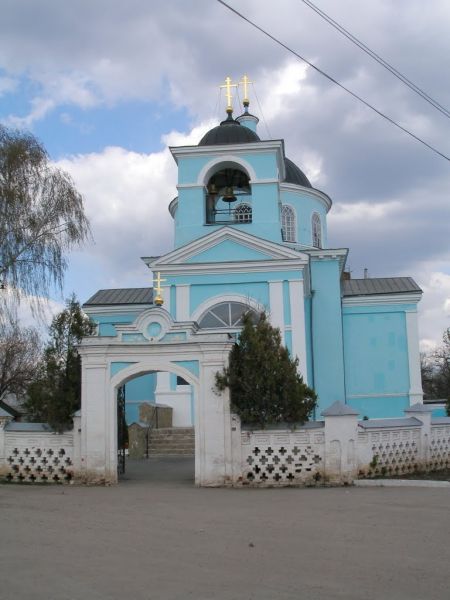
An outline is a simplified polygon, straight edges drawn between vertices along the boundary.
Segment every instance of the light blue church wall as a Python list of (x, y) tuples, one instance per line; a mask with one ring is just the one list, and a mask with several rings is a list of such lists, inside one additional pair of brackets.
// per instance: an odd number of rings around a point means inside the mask
[(267, 282), (262, 281), (253, 283), (236, 283), (192, 285), (190, 289), (190, 296), (191, 314), (197, 309), (197, 307), (210, 298), (214, 297), (218, 297), (218, 302), (220, 302), (220, 297), (229, 294), (236, 294), (255, 301), (269, 310), (269, 292)]
[(340, 289), (340, 271), (338, 259), (311, 260), (312, 318), (313, 331), (312, 340), (312, 350), (314, 357), (314, 368), (313, 379), (315, 386), (315, 390), (319, 397), (318, 401), (317, 416), (319, 416), (321, 411), (337, 400), (345, 401), (344, 365), (343, 354), (342, 321)]
[[(219, 228), (224, 224), (206, 224), (204, 182), (197, 186), (198, 176), (203, 167), (220, 155), (209, 155), (200, 157), (180, 158), (178, 162), (179, 170), (179, 185), (191, 185), (196, 187), (180, 187), (175, 222), (175, 247), (179, 247), (212, 231)], [(278, 197), (278, 183), (255, 183), (252, 187), (251, 201), (253, 214), (251, 223), (232, 224), (232, 226), (257, 236), (281, 243), (281, 228), (279, 210), (278, 203), (273, 200)], [(242, 159), (253, 167), (257, 179), (278, 179), (278, 169), (276, 157), (276, 150), (272, 152), (242, 155)], [(239, 164), (239, 156), (235, 161)]]
[(100, 336), (110, 337), (114, 337), (117, 335), (116, 331), (115, 324), (126, 324), (131, 323), (135, 320), (139, 313), (138, 311), (133, 313), (119, 314), (108, 315), (106, 313), (102, 315), (91, 315), (91, 320), (98, 324), (98, 332)]
[(146, 402), (151, 404), (155, 404), (155, 391), (157, 375), (156, 373), (147, 373), (147, 374), (134, 378), (125, 384), (125, 415), (127, 423), (139, 422), (139, 407), (142, 402)]
[(403, 416), (403, 411), (409, 404), (409, 369), (405, 310), (410, 306), (406, 305), (369, 307), (359, 306), (343, 308), (343, 321), (345, 360), (345, 373), (347, 396), (347, 402), (361, 412), (361, 417), (366, 416), (370, 418)]
[(322, 245), (325, 249), (328, 245), (327, 240), (327, 223), (326, 218), (327, 214), (326, 209), (321, 201), (306, 193), (286, 191), (281, 191), (281, 197), (282, 203), (292, 206), (296, 210), (297, 226), (297, 243), (312, 246), (312, 216), (314, 212), (318, 213), (321, 219), (322, 231)]
[[(245, 153), (235, 157), (235, 162), (240, 164), (240, 160), (251, 165), (256, 175), (257, 179), (276, 179), (278, 176), (278, 169), (275, 150), (271, 151), (256, 153), (258, 154)], [(206, 165), (217, 158), (223, 159), (223, 154), (211, 153), (210, 154), (196, 157), (183, 157), (178, 159), (178, 185), (192, 184), (196, 184), (198, 179), (199, 174)], [(201, 185), (208, 183), (202, 181)]]
[(225, 240), (208, 249), (189, 258), (186, 262), (190, 263), (207, 262), (218, 262), (250, 260), (267, 260), (273, 258), (267, 254), (231, 240)]

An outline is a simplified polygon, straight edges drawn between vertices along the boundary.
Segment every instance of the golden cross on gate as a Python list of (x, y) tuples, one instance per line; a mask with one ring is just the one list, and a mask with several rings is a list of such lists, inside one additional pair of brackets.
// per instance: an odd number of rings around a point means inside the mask
[(250, 81), (247, 75), (244, 75), (240, 83), (244, 88), (244, 97), (243, 101), (244, 105), (245, 103), (249, 104), (248, 91), (248, 84), (250, 84), (254, 82)]
[(231, 79), (228, 75), (225, 80), (225, 85), (221, 85), (220, 88), (226, 88), (226, 92), (227, 104), (226, 111), (228, 112), (233, 110), (232, 103), (232, 97), (231, 88), (233, 87), (237, 88), (238, 86), (237, 84), (233, 84)]
[(153, 279), (153, 283), (155, 284), (156, 282), (156, 287), (154, 288), (157, 294), (160, 295), (162, 291), (161, 284), (161, 283), (166, 281), (166, 279), (162, 279), (161, 276), (160, 272), (157, 272), (157, 277)]

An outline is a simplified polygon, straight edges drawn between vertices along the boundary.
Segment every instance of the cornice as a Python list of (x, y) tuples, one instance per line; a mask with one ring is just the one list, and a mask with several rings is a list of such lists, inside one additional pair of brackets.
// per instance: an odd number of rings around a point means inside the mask
[(416, 292), (406, 293), (368, 295), (360, 296), (351, 296), (342, 298), (342, 303), (343, 307), (360, 306), (367, 306), (385, 304), (393, 305), (406, 304), (416, 304), (421, 300), (422, 292)]
[(108, 315), (113, 314), (132, 314), (141, 312), (146, 309), (155, 305), (147, 303), (145, 304), (135, 304), (131, 305), (127, 304), (121, 305), (109, 305), (83, 306), (83, 310), (88, 316), (95, 315), (99, 315), (107, 313)]
[(343, 272), (348, 254), (349, 250), (345, 248), (338, 249), (320, 249), (304, 250), (310, 256), (311, 260), (315, 262), (323, 260), (338, 259), (341, 273)]
[(175, 214), (178, 207), (178, 196), (172, 199), (172, 200), (169, 204), (168, 208), (169, 212), (173, 218), (175, 218)]
[(332, 201), (330, 197), (322, 191), (312, 188), (302, 186), (295, 184), (283, 182), (280, 182), (280, 191), (283, 192), (284, 191), (289, 192), (300, 193), (303, 195), (308, 195), (317, 199), (325, 206), (328, 213), (332, 206)]
[(202, 155), (202, 156), (226, 154), (227, 155), (231, 154), (263, 153), (269, 150), (284, 150), (284, 141), (280, 139), (278, 140), (272, 140), (262, 141), (240, 144), (228, 144), (201, 146), (191, 146), (169, 147), (169, 149), (176, 162), (179, 157), (188, 157)]
[(197, 275), (206, 274), (211, 275), (225, 273), (252, 273), (274, 271), (298, 270), (302, 271), (308, 263), (307, 259), (282, 259), (280, 260), (250, 261), (222, 262), (223, 263), (191, 263), (167, 264), (162, 262), (157, 264), (146, 263), (152, 270), (157, 268), (166, 275), (176, 275), (180, 274), (187, 275)]
[[(270, 261), (275, 260), (287, 260), (291, 259), (306, 264), (309, 260), (307, 255), (278, 243), (266, 240), (253, 235), (231, 227), (224, 226), (195, 240), (180, 248), (178, 248), (167, 254), (150, 261), (143, 259), (150, 267), (162, 265), (180, 264), (206, 250), (215, 246), (225, 240), (231, 240), (236, 242), (251, 249), (271, 255)], [(245, 265), (250, 262), (264, 262), (262, 261), (245, 261)]]

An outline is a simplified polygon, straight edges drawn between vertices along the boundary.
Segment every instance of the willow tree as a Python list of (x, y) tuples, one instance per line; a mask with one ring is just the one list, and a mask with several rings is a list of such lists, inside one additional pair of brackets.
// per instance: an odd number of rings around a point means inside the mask
[(69, 175), (51, 164), (48, 154), (42, 144), (32, 134), (8, 129), (0, 124), (0, 288), (0, 308), (4, 310), (7, 297), (19, 302), (22, 295), (30, 296), (33, 310), (39, 310), (42, 297), (47, 297), (52, 286), (62, 289), (63, 277), (67, 266), (66, 253), (89, 237), (89, 224), (84, 213), (83, 200)]

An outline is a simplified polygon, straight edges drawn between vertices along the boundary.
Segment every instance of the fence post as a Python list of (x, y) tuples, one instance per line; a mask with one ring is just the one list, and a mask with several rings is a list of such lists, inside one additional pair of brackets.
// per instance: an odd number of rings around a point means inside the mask
[(237, 414), (231, 413), (231, 455), (232, 465), (231, 469), (232, 475), (232, 482), (234, 485), (242, 483), (242, 453), (241, 430), (241, 422), (240, 418)]
[(73, 457), (75, 474), (78, 475), (81, 468), (81, 410), (78, 410), (73, 417), (73, 435), (74, 453)]
[(330, 481), (336, 483), (352, 483), (357, 474), (357, 434), (358, 430), (357, 419), (359, 413), (349, 406), (337, 400), (327, 409), (320, 414), (325, 417), (325, 477)]
[(2, 409), (0, 409), (0, 477), (7, 473), (7, 468), (5, 452), (5, 428), (9, 422), (13, 420), (13, 417), (8, 413)]
[(417, 403), (405, 409), (404, 412), (407, 417), (414, 417), (422, 423), (422, 427), (420, 429), (420, 443), (419, 454), (421, 465), (425, 468), (427, 468), (429, 459), (429, 452), (431, 436), (431, 417), (433, 409), (421, 403)]

